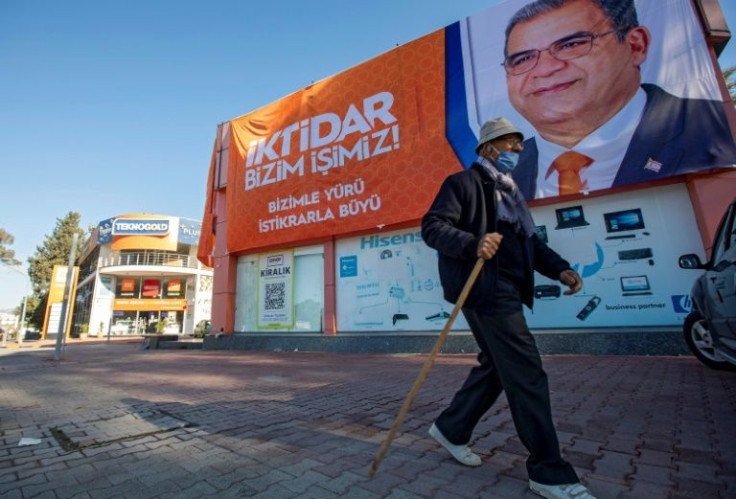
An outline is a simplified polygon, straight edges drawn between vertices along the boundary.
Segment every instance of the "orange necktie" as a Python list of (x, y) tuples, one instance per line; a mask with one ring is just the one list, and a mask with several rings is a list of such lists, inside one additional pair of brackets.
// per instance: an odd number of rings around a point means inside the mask
[(580, 193), (583, 187), (580, 175), (580, 171), (592, 163), (593, 159), (580, 153), (573, 151), (567, 151), (559, 156), (553, 161), (552, 166), (558, 173), (559, 195), (563, 195)]

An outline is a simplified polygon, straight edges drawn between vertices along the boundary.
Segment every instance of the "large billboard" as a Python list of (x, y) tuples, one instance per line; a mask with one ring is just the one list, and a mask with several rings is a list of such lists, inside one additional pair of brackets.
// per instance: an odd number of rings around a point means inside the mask
[[(227, 151), (227, 250), (235, 253), (359, 231), (368, 231), (421, 218), (447, 174), (469, 167), (475, 158), (478, 131), (485, 120), (506, 115), (525, 135), (524, 151), (513, 175), (527, 199), (556, 197), (654, 181), (691, 172), (735, 167), (736, 151), (717, 83), (721, 75), (714, 70), (706, 43), (690, 0), (585, 1), (549, 2), (507, 1), (313, 85), (229, 122), (230, 142)], [(212, 197), (208, 198), (205, 213), (200, 258), (212, 248)], [(584, 159), (570, 170), (562, 159), (573, 154)], [(212, 194), (212, 170), (207, 193)], [(572, 170), (577, 182), (568, 181)]]
[[(551, 198), (658, 180), (675, 175), (736, 165), (736, 150), (717, 83), (720, 76), (712, 66), (708, 48), (690, 0), (576, 0), (565, 2), (506, 2), (447, 28), (447, 96), (448, 138), (466, 167), (473, 161), (477, 134), (483, 121), (495, 116), (507, 116), (525, 135), (524, 149), (513, 175), (526, 199)], [(575, 166), (576, 186), (567, 180), (571, 154), (583, 161)]]
[(421, 217), (445, 175), (462, 167), (444, 136), (444, 31), (440, 30), (335, 76), (326, 79), (231, 122), (227, 186), (228, 250), (244, 250), (378, 227)]

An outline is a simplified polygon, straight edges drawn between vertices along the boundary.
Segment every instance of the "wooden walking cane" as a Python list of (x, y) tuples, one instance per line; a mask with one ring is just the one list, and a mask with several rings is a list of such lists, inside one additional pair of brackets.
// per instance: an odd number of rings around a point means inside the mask
[(426, 379), (436, 357), (441, 349), (450, 330), (481, 270), (485, 260), (479, 257), (464, 286), (452, 312), (443, 330), (437, 340), (428, 358), (425, 362), (398, 415), (392, 427), (377, 454), (373, 462), (369, 475), (372, 479), (389, 448), (409, 409)]

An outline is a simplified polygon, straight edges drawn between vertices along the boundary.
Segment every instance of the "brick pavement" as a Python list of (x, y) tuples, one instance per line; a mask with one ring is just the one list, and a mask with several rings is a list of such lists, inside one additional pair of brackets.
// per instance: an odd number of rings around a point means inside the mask
[[(440, 356), (375, 478), (368, 478), (369, 467), (426, 357), (422, 355), (286, 353), (231, 351), (173, 350), (142, 351), (134, 344), (67, 346), (60, 366), (54, 366), (52, 350), (0, 352), (0, 497), (7, 498), (198, 498), (202, 497), (311, 498), (529, 498), (524, 464), (525, 452), (515, 433), (504, 399), (479, 423), (472, 445), (483, 457), (483, 466), (473, 469), (458, 465), (426, 435), (426, 430), (464, 378), (475, 357), (468, 355)], [(601, 498), (736, 498), (736, 373), (711, 372), (690, 357), (632, 357), (546, 356), (544, 362), (550, 378), (553, 411), (564, 455), (572, 462), (588, 487)], [(20, 438), (40, 438), (40, 444), (19, 447)]]

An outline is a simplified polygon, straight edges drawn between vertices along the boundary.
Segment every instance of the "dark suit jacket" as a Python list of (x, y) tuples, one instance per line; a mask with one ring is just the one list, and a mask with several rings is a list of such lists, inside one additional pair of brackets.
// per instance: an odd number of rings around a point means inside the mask
[[(713, 168), (732, 166), (736, 164), (736, 146), (730, 131), (722, 103), (718, 101), (678, 98), (651, 84), (643, 84), (647, 99), (643, 115), (626, 152), (613, 185), (618, 186), (661, 179), (669, 176)], [(538, 151), (534, 137), (525, 141), (523, 151), (513, 176), (526, 199), (533, 199), (536, 193), (536, 182), (538, 174)], [(650, 159), (659, 164), (651, 163)], [(649, 163), (650, 167), (644, 168)]]

